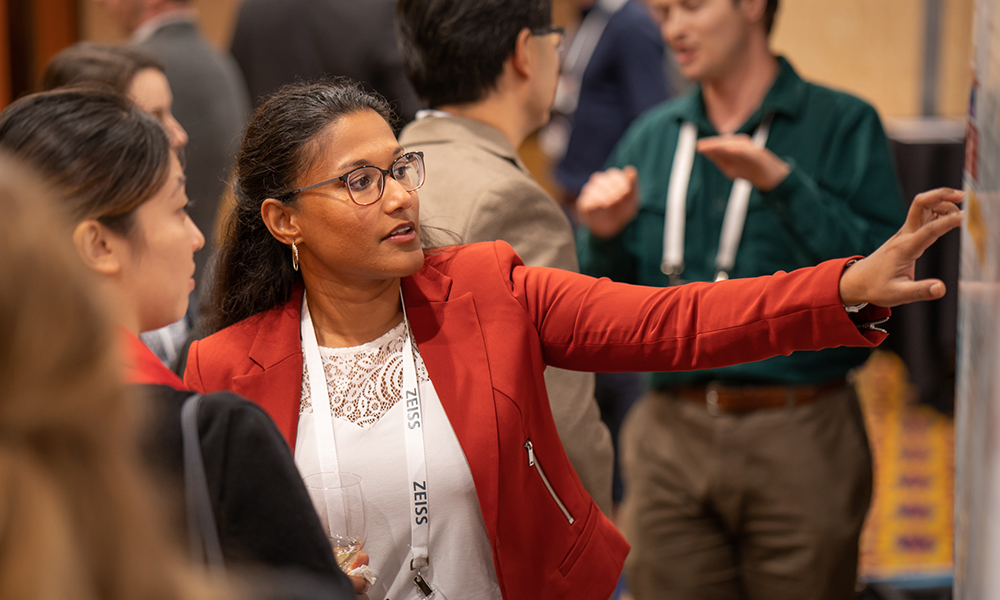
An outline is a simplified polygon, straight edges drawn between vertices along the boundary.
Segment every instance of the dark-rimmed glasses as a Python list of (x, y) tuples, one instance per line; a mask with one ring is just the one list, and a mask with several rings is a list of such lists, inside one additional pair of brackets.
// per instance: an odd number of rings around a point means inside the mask
[(539, 36), (557, 35), (557, 38), (555, 46), (557, 51), (561, 51), (565, 36), (565, 28), (563, 27), (550, 26), (531, 30), (532, 35)]
[(368, 165), (356, 168), (338, 177), (290, 191), (277, 197), (278, 200), (284, 201), (302, 192), (338, 182), (343, 182), (352, 201), (359, 206), (368, 206), (380, 200), (385, 188), (385, 176), (389, 176), (396, 180), (406, 192), (413, 192), (422, 186), (425, 174), (423, 152), (408, 152), (397, 158), (387, 170)]

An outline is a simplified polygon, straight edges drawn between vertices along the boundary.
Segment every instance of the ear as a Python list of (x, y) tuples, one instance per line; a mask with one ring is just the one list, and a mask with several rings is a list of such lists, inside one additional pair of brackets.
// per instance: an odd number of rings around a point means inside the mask
[(754, 23), (763, 21), (767, 5), (767, 0), (740, 0), (740, 8), (747, 21)]
[(524, 28), (519, 33), (516, 39), (514, 53), (509, 59), (512, 68), (516, 74), (525, 79), (529, 79), (535, 71), (535, 67), (537, 48), (530, 29)]
[(261, 206), (261, 216), (265, 225), (273, 237), (282, 243), (289, 246), (293, 243), (301, 243), (301, 233), (297, 225), (298, 211), (296, 207), (287, 205), (275, 199), (266, 199)]
[(72, 239), (78, 254), (86, 266), (98, 273), (111, 276), (118, 274), (122, 268), (122, 253), (130, 251), (126, 241), (113, 235), (109, 230), (94, 219), (86, 219), (78, 224), (74, 229)]

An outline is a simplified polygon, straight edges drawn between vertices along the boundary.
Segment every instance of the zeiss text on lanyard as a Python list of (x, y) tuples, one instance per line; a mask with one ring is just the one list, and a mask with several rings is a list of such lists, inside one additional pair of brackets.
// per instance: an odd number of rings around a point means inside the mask
[[(402, 394), (406, 415), (404, 422), (404, 431), (409, 481), (411, 544), (410, 570), (419, 570), (429, 565), (429, 499), (427, 487), (426, 463), (423, 433), (423, 415), (418, 386), (416, 365), (409, 325), (403, 304), (405, 332), (402, 354), (403, 379)], [(321, 390), (329, 390), (316, 336), (306, 299), (304, 294), (301, 315), (301, 333), (304, 357), (308, 368), (317, 441), (321, 470), (325, 472), (335, 472), (339, 470), (332, 416), (328, 392), (326, 401), (317, 401)]]

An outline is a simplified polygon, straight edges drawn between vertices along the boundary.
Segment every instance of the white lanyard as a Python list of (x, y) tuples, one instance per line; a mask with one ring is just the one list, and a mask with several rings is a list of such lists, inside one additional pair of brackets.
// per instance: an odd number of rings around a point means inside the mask
[[(681, 127), (671, 170), (668, 188), (661, 271), (671, 278), (672, 283), (677, 283), (684, 270), (684, 250), (687, 194), (695, 157), (697, 137), (697, 125), (686, 121)], [(734, 181), (725, 212), (719, 246), (716, 258), (716, 280), (726, 279), (733, 268), (747, 213), (752, 184), (745, 179), (739, 178)], [(753, 136), (753, 144), (758, 147), (765, 147), (773, 115), (767, 114)]]
[[(403, 308), (405, 329), (402, 356), (403, 377), (402, 396), (406, 415), (404, 419), (404, 434), (409, 478), (408, 487), (411, 509), (410, 525), (411, 529), (411, 570), (418, 570), (429, 565), (429, 499), (427, 485), (426, 462), (423, 432), (423, 416), (418, 384), (416, 365), (410, 332), (404, 304)], [(325, 372), (307, 302), (304, 293), (301, 314), (301, 332), (303, 352), (308, 370), (310, 390), (321, 471), (338, 471), (337, 449), (333, 429), (333, 421)]]

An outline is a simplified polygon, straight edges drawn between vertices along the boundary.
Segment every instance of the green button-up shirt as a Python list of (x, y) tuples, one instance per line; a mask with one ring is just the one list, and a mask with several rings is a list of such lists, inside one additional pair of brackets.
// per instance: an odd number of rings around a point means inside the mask
[[(752, 277), (814, 265), (827, 259), (871, 253), (904, 223), (906, 207), (894, 170), (887, 139), (875, 109), (858, 98), (803, 81), (786, 60), (781, 57), (779, 75), (759, 108), (737, 132), (753, 135), (766, 114), (774, 114), (766, 147), (791, 165), (790, 175), (771, 192), (752, 191), (746, 221), (731, 278)], [(671, 167), (681, 124), (692, 121), (698, 128), (698, 138), (718, 135), (706, 115), (700, 86), (684, 96), (650, 110), (629, 129), (609, 159), (609, 166), (634, 165), (638, 171), (641, 196), (639, 214), (618, 237), (606, 240), (593, 237), (585, 228), (580, 230), (578, 249), (583, 273), (649, 286), (671, 285), (661, 270), (667, 192)], [(835, 380), (866, 360), (869, 349), (839, 348), (815, 352), (801, 352), (743, 365), (696, 372), (652, 374), (651, 384), (657, 388), (706, 382), (815, 384)], [(700, 154), (695, 157), (687, 197), (683, 281), (712, 281), (724, 214), (732, 184), (712, 162)]]

